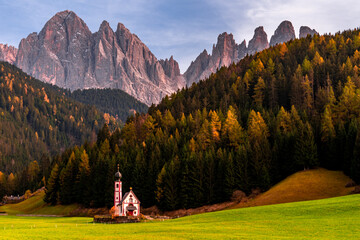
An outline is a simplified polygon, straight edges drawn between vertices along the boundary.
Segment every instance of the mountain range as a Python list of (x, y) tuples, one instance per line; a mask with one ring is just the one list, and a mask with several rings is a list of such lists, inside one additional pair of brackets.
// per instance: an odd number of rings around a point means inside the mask
[[(84, 21), (73, 12), (67, 10), (58, 13), (50, 19), (39, 33), (32, 33), (20, 41), (18, 50), (14, 47), (0, 44), (0, 59), (14, 64), (27, 73), (40, 80), (71, 90), (97, 88), (116, 88), (124, 91), (148, 105), (159, 102), (165, 96), (193, 83), (205, 78), (222, 66), (228, 66), (232, 63), (237, 62), (248, 54), (251, 55), (264, 49), (295, 38), (295, 31), (290, 21), (283, 21), (276, 30), (269, 43), (266, 32), (262, 26), (255, 29), (253, 37), (247, 47), (245, 39), (241, 44), (237, 44), (232, 35), (225, 32), (220, 34), (210, 54), (205, 50), (192, 62), (184, 74), (180, 73), (179, 65), (172, 56), (168, 59), (158, 60), (145, 44), (134, 34), (129, 31), (123, 24), (119, 23), (115, 32), (111, 28), (108, 22), (103, 21), (98, 31), (92, 34)], [(317, 33), (315, 30), (301, 26), (299, 38)]]

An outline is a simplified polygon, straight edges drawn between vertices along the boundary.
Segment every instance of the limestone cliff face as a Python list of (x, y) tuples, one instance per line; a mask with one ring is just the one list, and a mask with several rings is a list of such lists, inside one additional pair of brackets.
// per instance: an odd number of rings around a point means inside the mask
[(246, 46), (245, 41), (243, 44), (239, 45), (236, 44), (232, 34), (224, 32), (218, 36), (217, 44), (213, 45), (212, 54), (208, 55), (207, 51), (205, 50), (197, 57), (195, 61), (191, 63), (191, 64), (187, 70), (184, 74), (185, 79), (187, 80), (187, 85), (191, 85), (191, 84), (207, 77), (214, 72), (219, 68), (223, 66), (229, 66), (232, 62), (236, 62), (244, 57), (244, 46), (246, 50)]
[(289, 21), (283, 21), (278, 27), (275, 31), (273, 36), (271, 38), (270, 42), (270, 46), (273, 46), (277, 44), (289, 41), (296, 38), (295, 35), (295, 31), (293, 26), (291, 22)]
[[(224, 34), (219, 35), (217, 44), (213, 48), (212, 54), (210, 56), (205, 49), (195, 60), (195, 61), (191, 63), (184, 75), (188, 86), (199, 81), (199, 80), (204, 79), (217, 69), (223, 66), (227, 66), (234, 62), (236, 63), (248, 54), (252, 55), (269, 47), (267, 35), (262, 26), (255, 29), (253, 38), (249, 42), (247, 47), (245, 40), (240, 44), (236, 44), (233, 38), (232, 34), (222, 33)], [(270, 41), (270, 46), (276, 45), (276, 44), (288, 41), (295, 38), (295, 32), (292, 23), (288, 21), (283, 21), (276, 30)], [(312, 35), (318, 32), (307, 27), (300, 27), (300, 37), (306, 37), (307, 33)]]
[(212, 54), (210, 56), (205, 49), (199, 56), (198, 56), (194, 62), (192, 62), (187, 70), (184, 74), (184, 78), (185, 78), (188, 86), (192, 85), (193, 83), (206, 78), (212, 73), (223, 66), (229, 66), (231, 63), (240, 61), (244, 57), (248, 54), (253, 54), (264, 49), (268, 47), (268, 43), (267, 36), (262, 27), (260, 27), (255, 30), (254, 38), (249, 42), (249, 47), (246, 47), (246, 41), (244, 40), (241, 44), (237, 44), (234, 39), (232, 34), (224, 33), (220, 34), (217, 40), (217, 44), (213, 46)]
[(162, 97), (175, 91), (185, 85), (185, 81), (181, 75), (177, 62), (172, 59), (163, 61), (167, 64), (162, 65), (140, 39), (129, 31), (123, 24), (119, 23), (115, 33), (111, 28), (108, 22), (104, 21), (96, 33), (91, 33), (87, 26), (73, 11), (64, 11), (58, 13), (47, 22), (39, 34), (33, 33), (21, 41), (18, 54), (15, 63), (26, 72), (39, 79), (71, 90), (89, 88), (119, 88), (149, 105), (160, 101)]
[(313, 36), (314, 34), (318, 34), (318, 32), (314, 29), (312, 29), (306, 26), (301, 26), (299, 30), (299, 38), (304, 38), (308, 36), (306, 35), (310, 35)]
[(259, 27), (255, 29), (253, 38), (249, 41), (248, 51), (247, 51), (249, 55), (256, 54), (254, 53), (259, 52), (269, 47), (269, 45), (267, 35), (262, 26)]
[[(107, 21), (103, 21), (98, 31), (92, 34), (84, 21), (71, 11), (64, 11), (58, 13), (49, 20), (39, 34), (35, 33), (29, 34), (27, 38), (21, 40), (18, 49), (0, 44), (0, 60), (4, 60), (15, 64), (24, 71), (41, 80), (65, 88), (74, 89), (103, 88), (118, 88), (123, 90), (148, 105), (159, 102), (162, 98), (187, 85), (189, 86), (207, 77), (223, 66), (229, 66), (232, 62), (236, 63), (248, 54), (254, 54), (269, 47), (267, 35), (262, 26), (255, 29), (253, 37), (247, 47), (245, 39), (241, 44), (237, 44), (232, 35), (225, 32), (219, 35), (210, 55), (205, 49), (192, 63), (184, 74), (180, 73), (179, 65), (172, 56), (168, 59), (158, 60), (143, 42), (134, 34), (122, 24), (118, 23), (115, 33)], [(295, 38), (294, 29), (290, 21), (283, 21), (279, 26), (271, 38), (270, 45), (287, 41)], [(300, 38), (308, 34), (312, 35), (317, 32), (307, 27), (300, 27)]]
[(12, 46), (8, 46), (7, 44), (0, 44), (0, 61), (5, 61), (10, 63), (13, 64), (15, 63), (18, 49)]

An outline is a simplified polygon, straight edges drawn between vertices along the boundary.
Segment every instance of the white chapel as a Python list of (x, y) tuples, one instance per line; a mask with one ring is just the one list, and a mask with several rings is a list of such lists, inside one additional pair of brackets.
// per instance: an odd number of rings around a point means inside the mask
[(122, 194), (122, 184), (121, 179), (122, 175), (119, 171), (119, 167), (118, 165), (118, 170), (115, 174), (115, 185), (114, 198), (115, 216), (140, 216), (140, 202), (132, 190), (130, 186), (130, 191), (125, 193), (123, 197)]

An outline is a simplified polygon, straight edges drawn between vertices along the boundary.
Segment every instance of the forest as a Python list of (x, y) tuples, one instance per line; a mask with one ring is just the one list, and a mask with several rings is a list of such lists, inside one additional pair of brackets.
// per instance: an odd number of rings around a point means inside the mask
[[(84, 105), (65, 96), (64, 90), (42, 82), (31, 77), (12, 65), (4, 62), (0, 62), (0, 199), (5, 194), (23, 194), (25, 190), (43, 186), (47, 175), (50, 170), (52, 156), (57, 154), (72, 146), (82, 144), (86, 141), (95, 141), (98, 130), (102, 127), (106, 120), (103, 113), (98, 110), (93, 106)], [(110, 126), (117, 127), (119, 123), (109, 122)]]
[(151, 106), (147, 114), (139, 114), (129, 118), (123, 128), (111, 131), (106, 123), (98, 133), (96, 142), (88, 142), (79, 147), (70, 148), (52, 159), (52, 171), (46, 179), (46, 201), (53, 204), (79, 203), (90, 207), (111, 206), (113, 202), (113, 184), (116, 165), (120, 166), (124, 192), (131, 186), (145, 208), (156, 204), (160, 209), (167, 210), (196, 207), (228, 200), (236, 188), (249, 194), (255, 187), (264, 191), (289, 175), (297, 171), (317, 167), (342, 170), (356, 182), (360, 180), (360, 82), (359, 74), (360, 60), (360, 31), (356, 29), (334, 34), (302, 38), (274, 46), (252, 56), (247, 56), (237, 64), (222, 68), (205, 80), (164, 98), (160, 104)]
[(99, 110), (112, 116), (119, 119), (121, 122), (125, 122), (129, 115), (133, 113), (146, 113), (149, 107), (136, 99), (125, 92), (119, 89), (85, 89), (83, 90), (77, 90), (72, 92), (68, 91), (67, 95), (75, 100), (86, 104), (95, 106)]

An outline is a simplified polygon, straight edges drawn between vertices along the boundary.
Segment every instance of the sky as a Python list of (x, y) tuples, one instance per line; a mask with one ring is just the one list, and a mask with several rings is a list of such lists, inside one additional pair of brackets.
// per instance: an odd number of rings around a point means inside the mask
[(263, 25), (269, 40), (277, 27), (283, 20), (291, 20), (297, 37), (301, 26), (308, 26), (317, 30), (320, 34), (336, 32), (360, 27), (360, 5), (357, 0), (304, 0), (300, 1), (292, 0), (186, 0), (179, 1), (169, 0), (22, 0), (0, 0), (0, 12), (1, 16), (0, 33), (0, 43), (12, 45), (18, 47), (20, 40), (33, 32), (39, 32), (48, 20), (59, 11), (68, 10), (74, 11), (79, 17), (83, 19), (92, 32), (97, 32), (102, 21), (107, 20), (115, 32), (118, 21), (122, 23), (132, 32), (136, 34), (149, 48), (159, 60), (172, 57), (179, 62), (182, 74), (192, 62), (205, 48), (210, 53), (218, 35), (224, 32), (233, 33), (236, 43), (240, 43), (245, 39), (247, 44), (252, 37), (256, 27)]

